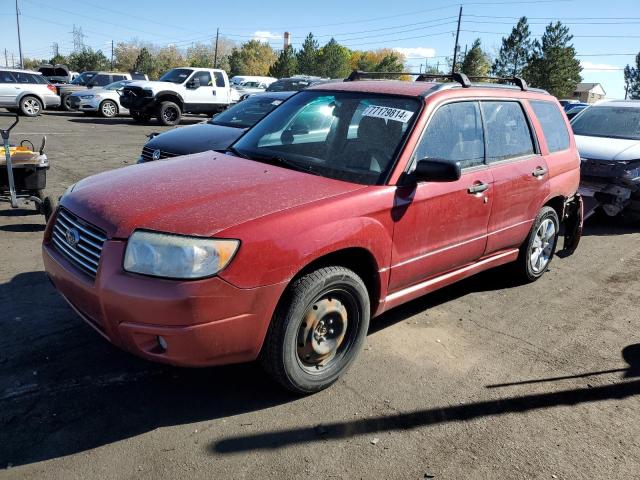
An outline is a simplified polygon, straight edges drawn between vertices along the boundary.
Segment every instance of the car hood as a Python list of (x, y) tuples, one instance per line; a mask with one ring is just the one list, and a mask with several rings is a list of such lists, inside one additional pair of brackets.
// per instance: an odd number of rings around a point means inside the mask
[(210, 150), (220, 150), (228, 148), (232, 143), (244, 133), (246, 129), (215, 125), (207, 122), (200, 124), (176, 128), (160, 134), (151, 139), (145, 146), (146, 147), (154, 150), (158, 149), (164, 152), (183, 155), (202, 152)]
[(640, 159), (640, 141), (633, 140), (575, 135), (576, 144), (581, 157), (594, 160), (609, 160), (626, 161)]
[(91, 89), (86, 89), (78, 91), (75, 92), (70, 95), (75, 96), (79, 96), (92, 94), (95, 95), (106, 93), (108, 91), (102, 88), (93, 88)]
[(188, 235), (211, 236), (229, 227), (284, 210), (365, 188), (361, 185), (326, 178), (215, 152), (205, 152), (185, 158), (135, 165), (99, 174), (80, 181), (71, 192), (61, 198), (61, 205), (85, 220), (104, 230), (109, 238), (128, 238), (136, 228)]

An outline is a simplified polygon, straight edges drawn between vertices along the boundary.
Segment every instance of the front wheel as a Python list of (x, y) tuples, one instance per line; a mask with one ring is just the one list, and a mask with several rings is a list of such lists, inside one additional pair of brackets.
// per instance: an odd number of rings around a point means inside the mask
[(526, 241), (521, 248), (517, 266), (517, 273), (521, 280), (527, 283), (535, 281), (543, 275), (547, 270), (554, 256), (557, 244), (559, 229), (559, 221), (558, 216), (555, 210), (549, 206), (545, 206), (540, 211), (533, 224), (532, 228)]
[(105, 100), (100, 104), (99, 111), (101, 116), (105, 118), (111, 118), (115, 117), (118, 113), (118, 108), (117, 104), (113, 101), (109, 100)]
[(293, 282), (275, 313), (261, 356), (263, 366), (272, 377), (287, 389), (299, 394), (306, 394), (319, 391), (333, 384), (353, 363), (364, 343), (369, 326), (370, 306), (367, 288), (360, 277), (353, 271), (343, 267), (333, 266), (319, 269), (303, 276)]
[(172, 126), (176, 125), (180, 123), (182, 113), (180, 107), (176, 103), (168, 101), (164, 101), (159, 105), (157, 117), (160, 123), (165, 126)]

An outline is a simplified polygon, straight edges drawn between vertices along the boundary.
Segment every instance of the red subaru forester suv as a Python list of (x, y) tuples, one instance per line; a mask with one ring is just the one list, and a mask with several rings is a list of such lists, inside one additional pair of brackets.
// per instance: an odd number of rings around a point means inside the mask
[(422, 75), (417, 81), (361, 80), (355, 72), (347, 82), (320, 85), (295, 94), (257, 124), (224, 153), (211, 151), (165, 161), (127, 167), (86, 178), (67, 190), (43, 237), (44, 267), (55, 286), (79, 315), (110, 342), (147, 359), (183, 366), (207, 366), (260, 359), (269, 373), (287, 388), (300, 393), (315, 392), (335, 382), (354, 361), (364, 342), (371, 318), (405, 302), (489, 268), (512, 262), (514, 275), (530, 282), (544, 274), (554, 255), (562, 226), (566, 253), (575, 251), (582, 227), (582, 203), (577, 191), (580, 175), (578, 154), (568, 123), (557, 100), (542, 90), (530, 89), (518, 78), (512, 84), (474, 83), (459, 73), (440, 83)]

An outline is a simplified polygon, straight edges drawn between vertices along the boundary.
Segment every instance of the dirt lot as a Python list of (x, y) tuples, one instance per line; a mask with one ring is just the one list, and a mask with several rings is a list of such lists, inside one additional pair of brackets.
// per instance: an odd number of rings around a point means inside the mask
[[(330, 389), (307, 398), (295, 398), (273, 385), (255, 365), (196, 370), (173, 369), (141, 361), (110, 346), (71, 311), (46, 280), (39, 251), (44, 219), (26, 210), (10, 211), (4, 203), (0, 207), (0, 449), (0, 478), (30, 479), (149, 478), (278, 478), (456, 479), (469, 478), (628, 479), (640, 477), (640, 228), (623, 227), (597, 217), (588, 224), (581, 248), (573, 257), (555, 260), (549, 273), (534, 285), (514, 286), (502, 271), (486, 273), (390, 312), (373, 324), (364, 353), (346, 377)], [(37, 119), (23, 119), (14, 138), (49, 136), (50, 190), (60, 195), (68, 185), (88, 175), (136, 162), (147, 132), (163, 130), (155, 125), (139, 126), (127, 118), (105, 120), (72, 114), (48, 113)]]

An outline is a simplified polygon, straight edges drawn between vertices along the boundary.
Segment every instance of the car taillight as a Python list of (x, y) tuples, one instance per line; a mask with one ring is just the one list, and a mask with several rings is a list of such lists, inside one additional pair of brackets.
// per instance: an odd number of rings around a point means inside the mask
[(57, 94), (57, 91), (55, 86), (51, 84), (47, 84), (47, 88), (55, 94)]

